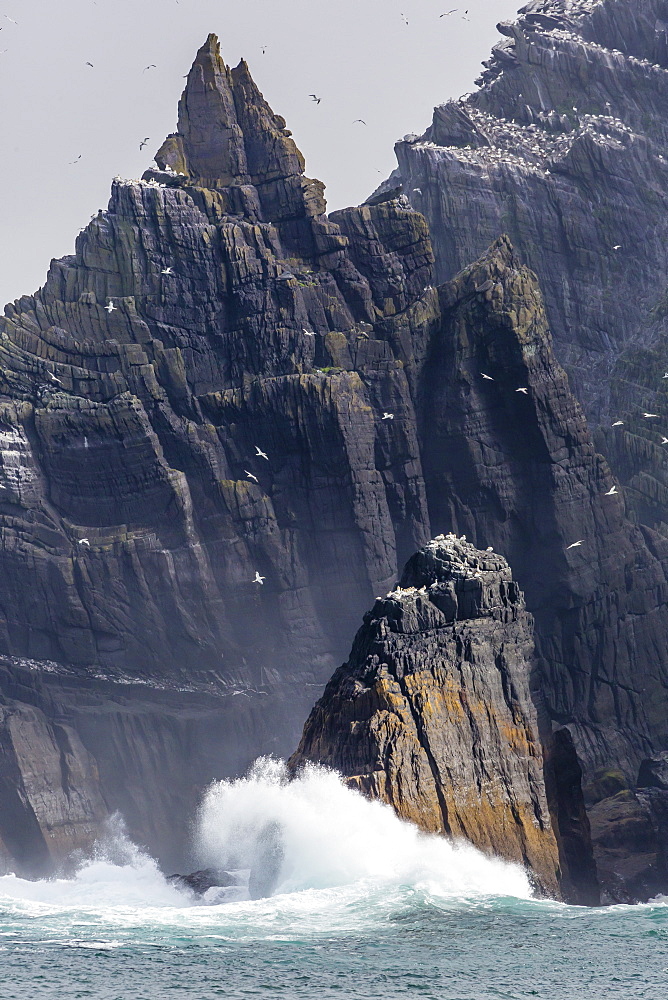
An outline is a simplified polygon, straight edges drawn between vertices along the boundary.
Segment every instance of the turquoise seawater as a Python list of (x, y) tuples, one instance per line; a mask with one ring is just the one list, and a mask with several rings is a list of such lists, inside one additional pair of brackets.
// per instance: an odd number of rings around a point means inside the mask
[(315, 771), (290, 784), (278, 763), (264, 761), (245, 780), (213, 786), (196, 821), (196, 846), (203, 863), (252, 863), (259, 837), (268, 822), (282, 830), (282, 860), (274, 895), (251, 902), (243, 887), (211, 891), (201, 900), (179, 891), (165, 881), (154, 861), (125, 840), (117, 828), (73, 877), (31, 882), (8, 875), (0, 878), (0, 997), (4, 1000), (161, 1000), (165, 998), (357, 998), (387, 1000), (412, 996), (448, 1000), (486, 1000), (536, 998), (568, 1000), (662, 1000), (668, 996), (668, 906), (660, 901), (643, 906), (588, 909), (533, 899), (523, 872), (463, 846), (423, 836), (384, 807), (373, 805), (343, 787), (334, 774)]

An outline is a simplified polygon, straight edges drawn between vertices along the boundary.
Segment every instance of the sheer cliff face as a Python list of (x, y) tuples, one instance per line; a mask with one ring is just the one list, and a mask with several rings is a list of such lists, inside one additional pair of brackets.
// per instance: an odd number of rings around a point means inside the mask
[(668, 194), (668, 6), (664, 0), (543, 0), (524, 7), (517, 22), (498, 25), (505, 38), (494, 49), (477, 92), (435, 109), (432, 125), (422, 137), (410, 136), (396, 146), (400, 169), (389, 184), (401, 182), (412, 204), (429, 219), (440, 280), (447, 280), (476, 257), (501, 233), (508, 233), (520, 255), (539, 275), (558, 355), (589, 418), (608, 425), (624, 411), (643, 409), (648, 387), (641, 378), (611, 388), (611, 373), (630, 346), (650, 346), (666, 339), (665, 311), (658, 310), (666, 293)]
[(393, 806), (399, 815), (416, 823), (424, 830), (465, 838), (482, 849), (532, 867), (545, 892), (558, 895), (558, 856), (543, 785), (542, 752), (528, 683), (534, 644), (532, 622), (505, 560), (450, 536), (440, 536), (409, 560), (398, 588), (377, 600), (356, 637), (349, 660), (335, 674), (307, 722), (299, 749), (290, 761), (294, 768), (315, 760), (338, 769), (354, 787)]
[[(213, 35), (199, 53), (180, 104), (178, 133), (167, 140), (156, 159), (164, 168), (140, 182), (115, 180), (109, 206), (78, 237), (75, 256), (53, 262), (45, 287), (7, 308), (0, 342), (2, 403), (3, 647), (6, 652), (145, 676), (189, 679), (214, 671), (236, 684), (263, 686), (267, 659), (316, 680), (341, 651), (341, 634), (371, 593), (395, 579), (397, 547), (403, 557), (425, 538), (427, 517), (409, 382), (417, 323), (435, 309), (435, 294), (426, 291), (432, 255), (423, 219), (395, 204), (346, 213), (347, 234), (323, 216), (322, 184), (303, 177), (303, 161), (288, 132), (257, 92), (244, 64), (231, 72), (223, 64)], [(400, 357), (389, 346), (392, 336), (405, 347)], [(395, 412), (395, 421), (382, 420), (384, 408)], [(253, 584), (256, 569), (266, 582)], [(384, 338), (372, 333), (382, 323)]]

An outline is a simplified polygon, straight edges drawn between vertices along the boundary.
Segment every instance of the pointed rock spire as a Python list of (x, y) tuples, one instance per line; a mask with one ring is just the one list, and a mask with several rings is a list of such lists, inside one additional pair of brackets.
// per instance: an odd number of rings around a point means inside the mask
[(188, 76), (186, 87), (179, 103), (178, 133), (181, 137), (188, 171), (195, 180), (216, 180), (224, 185), (248, 182), (242, 131), (237, 121), (231, 74), (220, 55), (219, 43), (215, 34), (210, 34), (198, 53)]
[(322, 183), (304, 177), (304, 159), (291, 136), (284, 119), (274, 113), (255, 84), (244, 60), (232, 71), (223, 61), (217, 36), (211, 33), (198, 53), (188, 76), (186, 87), (179, 103), (178, 131), (167, 138), (156, 155), (156, 161), (161, 169), (170, 168), (199, 186), (217, 189), (252, 185), (256, 190), (263, 220), (276, 222), (324, 214), (326, 208)]

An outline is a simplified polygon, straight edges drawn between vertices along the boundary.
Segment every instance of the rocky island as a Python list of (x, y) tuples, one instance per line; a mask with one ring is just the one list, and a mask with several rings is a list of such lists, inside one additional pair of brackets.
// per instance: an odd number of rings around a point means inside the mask
[[(427, 222), (411, 203), (418, 177), (379, 191), (367, 204), (327, 215), (322, 183), (306, 177), (304, 161), (285, 123), (257, 90), (246, 63), (228, 69), (212, 34), (197, 54), (179, 106), (178, 124), (141, 180), (114, 179), (109, 206), (79, 234), (74, 255), (53, 261), (43, 288), (8, 305), (0, 326), (0, 855), (10, 868), (43, 873), (92, 843), (110, 812), (121, 811), (130, 832), (172, 871), (182, 871), (190, 815), (209, 780), (241, 772), (262, 752), (288, 756), (313, 703), (347, 653), (363, 612), (372, 607), (345, 667), (338, 670), (308, 723), (298, 757), (334, 763), (367, 794), (380, 797), (426, 829), (458, 836), (530, 866), (545, 891), (584, 903), (604, 898), (643, 898), (663, 883), (661, 755), (668, 747), (668, 542), (655, 515), (640, 518), (637, 496), (604, 432), (593, 432), (551, 344), (573, 372), (562, 331), (584, 336), (571, 314), (557, 322), (559, 279), (545, 267), (549, 318), (522, 234), (494, 215), (482, 244), (446, 261), (442, 229), (432, 216), (437, 268)], [(475, 115), (468, 108), (446, 109), (427, 148), (467, 171), (491, 140), (461, 141)], [(625, 837), (629, 809), (646, 832), (642, 860)], [(415, 169), (420, 143), (405, 143), (400, 170)], [(596, 422), (603, 402), (585, 408)]]

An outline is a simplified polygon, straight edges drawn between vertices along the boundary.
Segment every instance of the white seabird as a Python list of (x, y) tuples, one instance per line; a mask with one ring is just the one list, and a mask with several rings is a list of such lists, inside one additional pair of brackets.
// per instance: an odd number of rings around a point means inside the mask
[(110, 299), (107, 305), (104, 307), (106, 311), (110, 314), (118, 308), (113, 304), (113, 299)]
[(257, 477), (251, 472), (247, 470), (243, 470), (248, 478), (256, 482), (256, 483), (260, 483)]
[(256, 445), (255, 447), (256, 451), (256, 457), (261, 457), (267, 460), (269, 460), (267, 454), (263, 451)]
[(394, 413), (392, 413), (384, 411), (383, 415), (382, 420), (393, 420), (394, 418)]
[(254, 577), (253, 583), (263, 585), (264, 581), (265, 581), (266, 577), (260, 575), (258, 571), (256, 569), (255, 575), (255, 579)]
[(584, 540), (579, 540), (567, 546), (566, 549), (567, 550), (582, 546), (584, 542)]
[(614, 485), (603, 495), (608, 496), (612, 496), (617, 494), (618, 492), (617, 487)]

